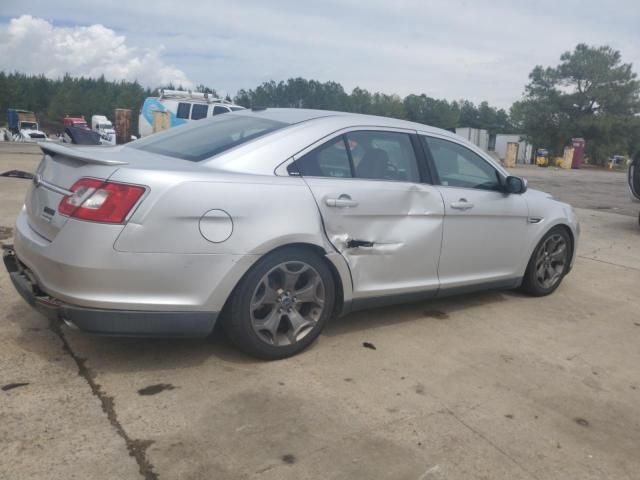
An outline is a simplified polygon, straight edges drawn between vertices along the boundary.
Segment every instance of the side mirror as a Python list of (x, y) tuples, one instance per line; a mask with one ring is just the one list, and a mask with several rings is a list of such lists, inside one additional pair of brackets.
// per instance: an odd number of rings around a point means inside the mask
[(505, 185), (505, 192), (511, 194), (522, 194), (526, 192), (527, 188), (527, 183), (526, 179), (520, 177), (514, 176), (508, 176), (505, 180), (504, 187)]

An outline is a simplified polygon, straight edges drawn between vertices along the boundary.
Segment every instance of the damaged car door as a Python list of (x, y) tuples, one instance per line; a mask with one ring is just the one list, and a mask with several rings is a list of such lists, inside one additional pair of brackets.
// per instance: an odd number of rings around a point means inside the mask
[(437, 189), (431, 185), (425, 168), (414, 132), (367, 129), (348, 131), (299, 156), (289, 169), (290, 173), (302, 175), (313, 193), (322, 216), (326, 233), (331, 242), (347, 261), (351, 269), (355, 301), (386, 297), (387, 303), (411, 294), (426, 298), (436, 294), (439, 284), (437, 273), (441, 244), (444, 209), (443, 200)]

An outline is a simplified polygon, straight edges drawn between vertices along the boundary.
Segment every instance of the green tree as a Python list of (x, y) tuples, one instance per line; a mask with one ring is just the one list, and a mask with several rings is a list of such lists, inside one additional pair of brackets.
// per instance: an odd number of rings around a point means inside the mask
[(636, 115), (640, 113), (640, 83), (630, 64), (623, 63), (620, 52), (607, 46), (595, 47), (579, 44), (573, 51), (562, 54), (560, 64), (555, 67), (536, 66), (529, 76), (530, 82), (525, 88), (524, 98), (511, 107), (511, 119), (526, 135), (535, 146), (548, 148), (555, 154), (560, 154), (564, 146), (569, 143), (572, 137), (582, 137), (587, 141), (586, 153), (594, 163), (604, 164), (610, 155), (630, 153), (638, 148), (638, 121)]
[[(341, 84), (332, 81), (322, 82), (298, 77), (279, 82), (273, 81), (265, 82), (253, 89), (243, 89), (237, 92), (234, 102), (246, 107), (256, 106), (277, 107), (312, 108), (380, 115), (404, 119), (452, 130), (460, 126), (470, 126), (500, 131), (508, 130), (509, 121), (506, 112), (493, 108), (484, 101), (478, 108), (471, 102), (464, 100), (450, 102), (425, 95), (412, 95), (402, 98), (397, 95), (369, 91), (358, 86), (348, 94)], [(83, 116), (88, 120), (93, 114), (103, 114), (111, 117), (115, 108), (128, 108), (132, 110), (132, 129), (136, 133), (139, 111), (146, 96), (158, 96), (159, 90), (144, 88), (136, 82), (106, 80), (103, 76), (96, 78), (73, 77), (69, 75), (56, 79), (0, 71), (0, 111), (5, 115), (7, 108), (21, 108), (34, 111), (43, 127), (50, 131), (60, 130), (64, 116)], [(214, 88), (200, 84), (194, 90), (218, 95)], [(171, 84), (164, 87), (170, 89), (182, 89)]]
[(459, 126), (460, 112), (455, 103), (450, 103), (445, 100), (431, 98), (424, 94), (418, 95), (411, 94), (404, 98), (404, 107), (409, 120), (441, 128), (449, 130), (453, 130), (457, 126)]
[(195, 92), (204, 93), (210, 94), (211, 96), (216, 97), (218, 96), (216, 90), (203, 84), (200, 84), (195, 87)]

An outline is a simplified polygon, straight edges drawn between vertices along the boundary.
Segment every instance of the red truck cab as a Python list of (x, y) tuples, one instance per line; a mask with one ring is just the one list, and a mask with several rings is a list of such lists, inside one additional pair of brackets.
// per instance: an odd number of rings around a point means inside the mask
[(65, 117), (63, 120), (63, 124), (65, 128), (68, 127), (73, 127), (80, 128), (88, 130), (90, 130), (90, 129), (84, 117)]

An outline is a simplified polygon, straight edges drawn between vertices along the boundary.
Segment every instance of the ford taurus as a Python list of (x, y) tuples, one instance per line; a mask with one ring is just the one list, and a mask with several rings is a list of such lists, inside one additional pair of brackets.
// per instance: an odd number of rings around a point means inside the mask
[(571, 207), (528, 187), (524, 179), (511, 175), (483, 151), (448, 131), (394, 119), (336, 112), (295, 109), (260, 109), (230, 113), (158, 133), (124, 146), (95, 147), (42, 144), (43, 156), (16, 222), (15, 245), (4, 252), (5, 265), (17, 290), (29, 303), (48, 316), (86, 332), (112, 335), (207, 336), (219, 319), (232, 341), (248, 354), (267, 359), (283, 358), (301, 351), (317, 338), (328, 319), (359, 309), (494, 288), (517, 289), (538, 297), (554, 292), (572, 266), (580, 227)]

